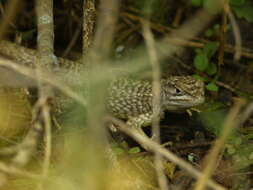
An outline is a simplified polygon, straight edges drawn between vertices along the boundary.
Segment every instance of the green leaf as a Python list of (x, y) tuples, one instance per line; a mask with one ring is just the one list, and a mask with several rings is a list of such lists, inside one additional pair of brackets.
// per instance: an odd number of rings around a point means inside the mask
[(213, 42), (208, 42), (210, 43), (206, 43), (203, 48), (203, 50), (207, 56), (209, 58), (214, 55), (214, 54), (216, 51), (218, 47), (217, 43)]
[(210, 82), (210, 77), (209, 77), (206, 75), (204, 75), (203, 80), (205, 82)]
[(213, 29), (210, 28), (205, 31), (205, 35), (206, 37), (210, 37), (214, 35), (214, 33)]
[(202, 6), (203, 4), (203, 0), (191, 0), (191, 4), (194, 6)]
[(26, 32), (22, 33), (22, 39), (24, 40), (28, 40), (32, 38), (33, 36), (34, 33), (35, 35), (36, 29), (31, 29), (33, 30), (30, 30)]
[(128, 149), (129, 146), (127, 142), (126, 141), (122, 141), (124, 142), (121, 142), (121, 146), (126, 149)]
[(195, 51), (196, 54), (199, 54), (203, 52), (202, 49), (198, 48), (196, 48)]
[(194, 73), (193, 77), (198, 80), (204, 81), (204, 78), (199, 75), (195, 74)]
[(246, 6), (234, 7), (233, 8), (233, 9), (236, 14), (239, 18), (243, 18), (247, 20), (249, 22), (253, 22), (253, 6), (251, 5), (244, 5)]
[(208, 66), (208, 59), (207, 55), (203, 53), (200, 53), (196, 55), (194, 59), (194, 65), (197, 70), (202, 71), (206, 70), (206, 69)]
[(118, 147), (114, 147), (113, 149), (112, 147), (113, 152), (118, 155), (120, 155), (124, 153), (124, 150), (123, 149)]
[(190, 162), (194, 162), (195, 158), (194, 154), (192, 153), (190, 153), (190, 155), (189, 153), (187, 157)]
[(253, 152), (249, 155), (249, 159), (252, 160), (253, 160)]
[(216, 30), (219, 30), (220, 29), (220, 25), (219, 24), (216, 24), (212, 27)]
[(220, 11), (223, 6), (223, 1), (219, 0), (206, 0), (203, 2), (203, 6), (209, 13), (214, 14), (216, 14), (220, 12)]
[[(200, 118), (202, 122), (204, 125), (205, 129), (206, 129), (210, 132), (214, 134), (215, 136), (219, 136), (221, 134), (222, 130), (222, 125), (223, 125), (226, 114), (226, 110), (224, 109), (218, 108), (220, 107), (214, 106), (217, 108), (212, 109), (211, 107), (212, 111), (204, 111), (201, 113), (200, 114)], [(213, 106), (213, 101), (212, 103), (208, 103), (208, 106)]]
[(240, 137), (236, 137), (234, 140), (234, 144), (237, 146), (241, 145), (242, 143), (242, 138)]
[(217, 68), (216, 64), (212, 63), (211, 62), (208, 66), (207, 71), (206, 71), (208, 75), (213, 75), (217, 73)]
[(218, 91), (219, 88), (218, 87), (215, 83), (212, 82), (210, 83), (207, 85), (206, 84), (206, 89), (210, 91)]
[(228, 2), (232, 5), (234, 5), (239, 6), (244, 4), (245, 2), (245, 0), (231, 0)]
[(227, 153), (230, 155), (232, 155), (236, 153), (236, 149), (232, 146), (231, 145), (226, 147), (227, 149)]
[(128, 150), (130, 151), (127, 151), (131, 154), (139, 153), (141, 151), (139, 147), (134, 147)]

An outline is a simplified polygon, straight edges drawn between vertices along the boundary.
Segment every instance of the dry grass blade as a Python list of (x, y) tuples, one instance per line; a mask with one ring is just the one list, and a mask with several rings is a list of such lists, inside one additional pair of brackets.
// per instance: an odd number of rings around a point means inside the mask
[[(161, 95), (160, 97), (161, 91), (161, 86), (160, 82), (161, 77), (160, 66), (158, 60), (156, 51), (154, 38), (151, 32), (149, 24), (146, 22), (147, 23), (143, 23), (143, 34), (146, 44), (148, 52), (149, 58), (150, 56), (150, 62), (152, 66), (153, 74), (153, 82), (152, 86), (153, 100), (152, 104), (153, 108), (153, 115), (152, 130), (152, 134), (154, 141), (160, 144), (160, 131), (159, 120), (160, 122), (161, 105), (160, 101)], [(163, 163), (161, 155), (155, 152), (155, 160), (154, 162), (158, 180), (159, 184), (159, 187), (163, 190), (167, 190), (168, 188), (167, 180), (165, 175), (163, 171)]]
[[(118, 125), (120, 130), (122, 131), (133, 138), (134, 139), (141, 144), (143, 144), (147, 147), (154, 152), (156, 152), (163, 156), (166, 160), (167, 159), (176, 164), (181, 168), (185, 170), (191, 174), (194, 178), (199, 179), (203, 174), (188, 163), (175, 155), (175, 154), (167, 150), (160, 145), (141, 135), (135, 130), (131, 129), (125, 124), (121, 121), (115, 118), (108, 116), (107, 119)], [(211, 179), (207, 179), (206, 185), (211, 188), (217, 190), (224, 190), (227, 189), (223, 187), (212, 180)]]
[(214, 145), (211, 150), (208, 156), (207, 155), (206, 165), (203, 175), (199, 178), (196, 184), (195, 189), (196, 190), (200, 190), (204, 189), (205, 185), (206, 185), (208, 180), (212, 174), (213, 171), (215, 167), (216, 162), (220, 152), (222, 149), (225, 143), (225, 141), (229, 135), (232, 130), (238, 125), (238, 119), (237, 117), (239, 113), (241, 108), (244, 104), (244, 101), (240, 100), (239, 100), (235, 103), (234, 107), (232, 107), (225, 121), (223, 129), (221, 133), (221, 136), (215, 141)]

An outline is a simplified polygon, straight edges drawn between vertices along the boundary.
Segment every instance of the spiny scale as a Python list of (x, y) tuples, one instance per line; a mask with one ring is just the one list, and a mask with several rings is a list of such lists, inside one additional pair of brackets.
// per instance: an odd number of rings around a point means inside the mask
[[(128, 120), (128, 123), (130, 123), (136, 127), (140, 127), (148, 125), (151, 123), (153, 115), (152, 112), (152, 83), (148, 81), (135, 80), (123, 78), (124, 79), (119, 79), (111, 83), (110, 87), (108, 88), (107, 107), (108, 111), (116, 117)], [(197, 105), (203, 103), (204, 99), (204, 86), (202, 81), (197, 80), (191, 76), (172, 76), (161, 80), (161, 107), (162, 113), (164, 110), (175, 111), (189, 108)]]

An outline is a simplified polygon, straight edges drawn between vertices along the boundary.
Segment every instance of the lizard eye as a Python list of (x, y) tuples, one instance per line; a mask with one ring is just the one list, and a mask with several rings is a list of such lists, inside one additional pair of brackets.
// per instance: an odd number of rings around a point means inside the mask
[(177, 87), (176, 89), (176, 94), (181, 94), (181, 89), (180, 91)]

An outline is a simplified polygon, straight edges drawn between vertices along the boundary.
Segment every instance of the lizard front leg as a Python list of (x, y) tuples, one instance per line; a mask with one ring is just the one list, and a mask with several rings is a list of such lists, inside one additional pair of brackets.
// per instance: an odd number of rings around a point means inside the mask
[[(142, 127), (148, 126), (152, 123), (153, 115), (150, 111), (149, 113), (142, 114), (135, 117), (129, 117), (127, 122), (126, 124), (132, 128), (136, 130), (137, 130), (137, 132), (141, 135), (149, 138), (143, 130)], [(143, 144), (140, 145), (145, 149), (148, 150), (146, 146)]]

